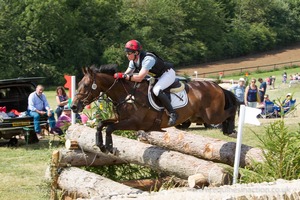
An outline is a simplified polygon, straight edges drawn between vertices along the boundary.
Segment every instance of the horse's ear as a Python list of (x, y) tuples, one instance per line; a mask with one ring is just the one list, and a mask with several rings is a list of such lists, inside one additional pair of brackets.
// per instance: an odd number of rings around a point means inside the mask
[(85, 74), (87, 73), (87, 67), (82, 67), (82, 71), (84, 75)]

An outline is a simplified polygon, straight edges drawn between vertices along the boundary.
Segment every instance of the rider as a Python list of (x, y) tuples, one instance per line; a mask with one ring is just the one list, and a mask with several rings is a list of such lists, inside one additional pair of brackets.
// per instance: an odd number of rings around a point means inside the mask
[[(170, 100), (167, 95), (162, 91), (169, 87), (175, 81), (176, 75), (172, 64), (165, 62), (159, 57), (154, 53), (147, 52), (143, 51), (140, 43), (136, 40), (129, 40), (125, 46), (125, 50), (129, 63), (127, 70), (123, 73), (117, 73), (113, 76), (116, 78), (124, 78), (127, 80), (137, 82), (141, 82), (148, 73), (154, 74), (158, 80), (156, 84), (154, 85), (153, 90), (154, 95), (158, 97), (161, 102), (168, 112), (170, 117), (169, 120), (168, 125), (171, 126), (175, 125), (178, 116), (171, 104)], [(134, 72), (138, 72), (137, 74), (133, 74)]]

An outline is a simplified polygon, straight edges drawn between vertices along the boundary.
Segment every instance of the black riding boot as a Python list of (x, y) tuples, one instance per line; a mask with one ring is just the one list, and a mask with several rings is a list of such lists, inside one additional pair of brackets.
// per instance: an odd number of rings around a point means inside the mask
[(170, 126), (174, 126), (178, 117), (177, 113), (175, 112), (167, 95), (161, 90), (160, 91), (157, 97), (158, 97), (161, 102), (165, 108), (166, 108), (169, 113), (170, 118), (169, 119), (168, 125)]

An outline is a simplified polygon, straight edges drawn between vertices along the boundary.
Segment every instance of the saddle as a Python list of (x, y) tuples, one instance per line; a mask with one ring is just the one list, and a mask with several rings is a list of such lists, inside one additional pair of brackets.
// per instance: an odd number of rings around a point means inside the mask
[[(167, 94), (171, 101), (171, 104), (175, 110), (176, 109), (186, 106), (188, 102), (187, 91), (187, 87), (185, 83), (183, 83), (188, 81), (185, 78), (181, 77), (177, 77), (174, 82), (174, 83), (163, 91)], [(160, 111), (164, 109), (164, 108), (158, 98), (154, 95), (153, 90), (152, 92), (153, 87), (158, 80), (152, 77), (151, 77), (147, 79), (149, 81), (148, 94), (148, 99), (151, 106), (156, 110)]]

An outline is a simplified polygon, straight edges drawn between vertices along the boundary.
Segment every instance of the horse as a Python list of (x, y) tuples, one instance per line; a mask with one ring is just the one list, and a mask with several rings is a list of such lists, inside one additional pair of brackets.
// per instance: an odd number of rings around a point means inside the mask
[[(115, 130), (152, 131), (163, 131), (162, 129), (168, 127), (168, 113), (164, 110), (158, 111), (151, 106), (148, 99), (148, 95), (149, 81), (145, 80), (139, 83), (130, 81), (123, 79), (116, 79), (112, 76), (117, 72), (116, 66), (108, 65), (102, 65), (99, 68), (93, 65), (82, 69), (84, 75), (82, 79), (78, 84), (78, 88), (70, 108), (76, 113), (81, 112), (85, 106), (106, 95), (113, 105), (114, 109), (114, 117), (104, 120), (100, 120), (97, 126), (96, 137), (96, 144), (102, 152), (112, 152), (115, 150), (113, 146), (112, 134)], [(211, 124), (222, 124), (222, 128), (223, 134), (228, 135), (234, 132), (235, 122), (235, 118), (238, 102), (234, 94), (231, 92), (222, 88), (216, 83), (212, 81), (191, 81), (185, 84), (185, 89), (188, 99), (188, 103), (183, 107), (176, 109), (176, 111), (179, 116), (174, 126), (178, 125), (188, 120), (202, 124), (204, 123)], [(106, 135), (105, 146), (103, 143), (102, 130), (106, 126)]]

